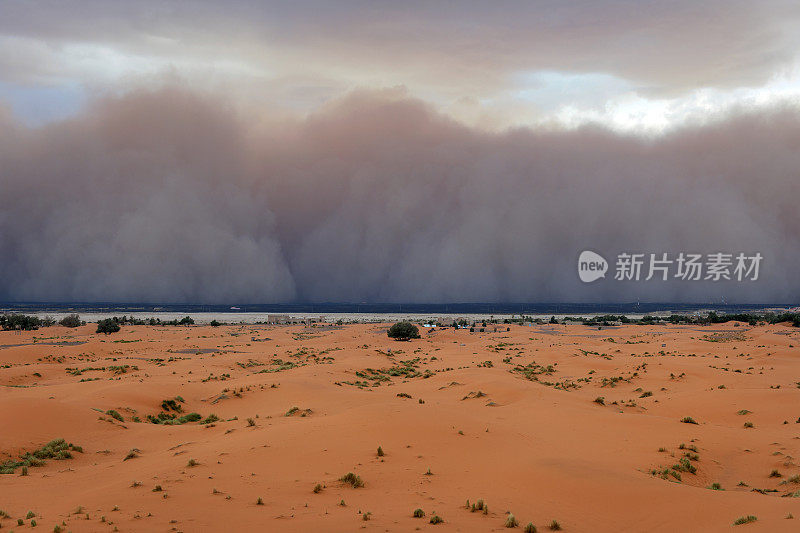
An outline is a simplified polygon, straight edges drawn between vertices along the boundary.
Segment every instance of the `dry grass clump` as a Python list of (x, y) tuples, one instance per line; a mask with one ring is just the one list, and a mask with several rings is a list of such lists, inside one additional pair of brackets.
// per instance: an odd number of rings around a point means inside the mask
[(357, 475), (352, 472), (347, 473), (338, 480), (350, 485), (354, 488), (364, 487), (364, 483), (362, 479)]

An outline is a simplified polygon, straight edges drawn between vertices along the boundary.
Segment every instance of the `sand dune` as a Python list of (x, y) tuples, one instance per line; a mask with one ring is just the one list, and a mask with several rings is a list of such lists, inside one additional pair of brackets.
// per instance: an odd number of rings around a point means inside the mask
[[(454, 531), (502, 531), (510, 511), (522, 527), (531, 521), (541, 533), (556, 519), (564, 531), (797, 531), (800, 527), (800, 451), (799, 330), (786, 326), (629, 326), (598, 329), (585, 326), (502, 326), (497, 332), (437, 331), (406, 343), (386, 337), (386, 325), (167, 327), (124, 326), (119, 334), (96, 335), (92, 324), (76, 329), (52, 327), (32, 332), (0, 332), (0, 463), (38, 449), (57, 438), (72, 444), (71, 458), (44, 458), (44, 464), (0, 476), (0, 508), (10, 516), (0, 519), (2, 530), (27, 531), (33, 519), (41, 531), (158, 531), (409, 531), (433, 528)], [(197, 412), (201, 419), (173, 425), (148, 423), (148, 416), (175, 419)], [(365, 484), (358, 489), (338, 480), (351, 471)], [(736, 518), (755, 515), (756, 522), (734, 527)], [(489, 511), (466, 509), (481, 498)], [(438, 526), (429, 522), (434, 514), (444, 519)], [(424, 518), (413, 518), (414, 509), (423, 509)]]

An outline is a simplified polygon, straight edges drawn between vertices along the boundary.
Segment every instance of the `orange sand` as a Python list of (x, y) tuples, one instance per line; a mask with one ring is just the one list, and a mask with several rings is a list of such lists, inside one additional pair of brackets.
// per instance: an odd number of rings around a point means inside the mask
[[(0, 475), (0, 508), (12, 516), (0, 520), (2, 530), (28, 531), (15, 523), (32, 509), (41, 532), (65, 521), (64, 531), (340, 531), (404, 531), (438, 529), (449, 531), (502, 531), (509, 510), (522, 526), (532, 521), (541, 533), (554, 518), (567, 531), (800, 531), (800, 499), (782, 496), (800, 491), (800, 466), (793, 459), (800, 456), (800, 351), (800, 330), (785, 326), (630, 326), (598, 329), (584, 326), (511, 326), (510, 332), (424, 331), (420, 340), (397, 342), (386, 338), (386, 325), (352, 325), (336, 329), (295, 326), (130, 327), (110, 336), (96, 335), (92, 324), (73, 330), (57, 326), (33, 332), (0, 332), (0, 462), (62, 437), (84, 449), (73, 458), (30, 468), (28, 476)], [(158, 415), (162, 400), (182, 396), (184, 413), (217, 414), (221, 419), (208, 427), (194, 423), (173, 426), (131, 422), (131, 416)], [(364, 381), (355, 371), (388, 368), (419, 356), (416, 371), (430, 377), (385, 376), (378, 386), (357, 387), (343, 382)], [(650, 474), (679, 462), (681, 442), (697, 448), (696, 473), (681, 472), (681, 483)], [(533, 362), (556, 369), (532, 382), (513, 368)], [(109, 368), (72, 375), (64, 369), (113, 366), (139, 367), (117, 375)], [(347, 487), (337, 479), (351, 470), (365, 481), (363, 488)], [(304, 365), (264, 374), (275, 358)], [(489, 514), (466, 510), (465, 501), (485, 500)], [(733, 527), (735, 518), (755, 514), (758, 522)], [(122, 424), (100, 411), (115, 409), (126, 419)], [(219, 349), (217, 353), (177, 353), (187, 349)], [(626, 379), (603, 387), (602, 379), (620, 376)], [(428, 523), (433, 512), (445, 519), (441, 525)], [(141, 451), (135, 459), (123, 460), (133, 447)], [(416, 507), (425, 510), (425, 519), (411, 517)], [(293, 405), (301, 409), (293, 416), (284, 416)], [(700, 424), (680, 423), (688, 415)], [(717, 481), (725, 491), (706, 488)], [(65, 340), (84, 344), (54, 345)]]

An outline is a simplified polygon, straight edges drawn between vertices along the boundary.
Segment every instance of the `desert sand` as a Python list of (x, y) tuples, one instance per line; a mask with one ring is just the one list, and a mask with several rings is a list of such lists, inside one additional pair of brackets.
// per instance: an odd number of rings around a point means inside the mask
[[(0, 464), (61, 438), (72, 445), (71, 458), (45, 459), (44, 464), (0, 476), (1, 530), (27, 531), (35, 519), (37, 530), (90, 531), (502, 531), (510, 511), (522, 527), (531, 522), (542, 533), (555, 519), (564, 531), (800, 531), (800, 415), (800, 330), (784, 325), (754, 327), (730, 323), (724, 325), (591, 327), (575, 325), (500, 326), (497, 331), (423, 330), (421, 339), (401, 342), (386, 338), (387, 323), (334, 326), (126, 326), (113, 335), (94, 334), (94, 323), (75, 329), (56, 326), (29, 332), (0, 332)], [(199, 413), (203, 420), (171, 425), (149, 423), (161, 413), (163, 418)], [(339, 480), (352, 471), (364, 484), (356, 488)], [(757, 521), (735, 526), (734, 521), (751, 514)], [(482, 499), (488, 511), (466, 508)], [(414, 509), (423, 509), (425, 517), (413, 518)], [(444, 522), (431, 525), (434, 514)]]

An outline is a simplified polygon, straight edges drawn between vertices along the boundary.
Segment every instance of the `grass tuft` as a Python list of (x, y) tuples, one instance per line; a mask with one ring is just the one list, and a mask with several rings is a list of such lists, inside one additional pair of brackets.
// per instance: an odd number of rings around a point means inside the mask
[(364, 487), (364, 483), (362, 479), (357, 475), (352, 472), (349, 472), (340, 478), (339, 480), (347, 484), (349, 484), (354, 488)]

